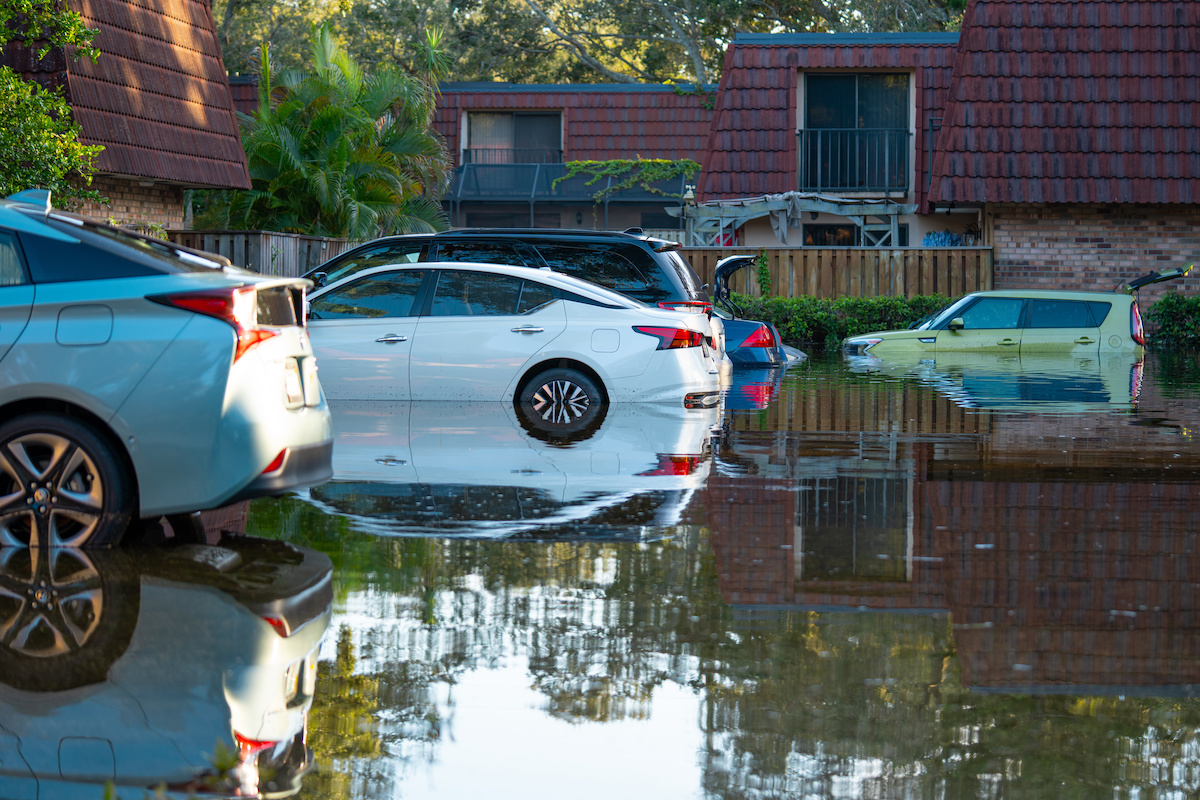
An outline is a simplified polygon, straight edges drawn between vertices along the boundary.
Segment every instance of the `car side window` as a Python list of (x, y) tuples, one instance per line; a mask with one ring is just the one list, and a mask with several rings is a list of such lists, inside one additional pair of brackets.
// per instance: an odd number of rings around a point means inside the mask
[(526, 259), (516, 245), (507, 243), (469, 242), (443, 243), (439, 244), (435, 258), (439, 261), (489, 263), (520, 266), (529, 266)]
[(510, 315), (515, 314), (523, 282), (520, 278), (481, 272), (442, 270), (439, 276), (433, 298), (430, 312), (431, 316), (481, 316)]
[(1077, 301), (1044, 299), (1046, 300), (1031, 300), (1030, 314), (1027, 327), (1032, 328), (1080, 328), (1093, 327), (1091, 315), (1085, 302)]
[(516, 310), (518, 314), (525, 314), (551, 302), (555, 299), (554, 291), (545, 285), (525, 280), (523, 283)]
[(27, 282), (22, 263), (15, 241), (11, 234), (5, 233), (0, 233), (0, 286), (20, 285)]
[(628, 293), (647, 289), (647, 277), (628, 259), (608, 248), (587, 248), (548, 244), (538, 244), (537, 249), (548, 266), (558, 272), (587, 280), (615, 291)]
[(1014, 329), (1019, 327), (1024, 300), (1020, 298), (1006, 298), (984, 297), (961, 314), (965, 329)]
[(405, 317), (414, 315), (414, 307), (425, 274), (422, 269), (372, 274), (313, 299), (310, 304), (310, 318), (315, 320), (361, 318)]
[(1091, 312), (1095, 326), (1100, 326), (1104, 322), (1112, 308), (1112, 303), (1101, 301), (1087, 301), (1087, 305)]

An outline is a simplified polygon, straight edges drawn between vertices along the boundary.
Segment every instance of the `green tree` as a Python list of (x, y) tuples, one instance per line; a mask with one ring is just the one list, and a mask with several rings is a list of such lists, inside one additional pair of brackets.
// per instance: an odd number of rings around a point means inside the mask
[[(103, 147), (81, 145), (77, 139), (81, 128), (72, 120), (70, 109), (60, 90), (50, 90), (26, 81), (6, 66), (0, 69), (0, 194), (7, 195), (24, 189), (38, 187), (50, 189), (57, 199), (102, 199), (96, 191), (89, 189), (95, 159)], [(72, 57), (98, 58), (98, 52), (91, 42), (97, 31), (86, 27), (81, 16), (47, 0), (0, 0), (0, 33), (4, 41), (36, 49), (40, 58), (54, 48), (62, 48)]]
[[(311, 31), (311, 65), (305, 69), (282, 69), (272, 62), (272, 49), (263, 44), (260, 57), (258, 110), (251, 116), (242, 116), (243, 134), (252, 188), (209, 197), (197, 225), (240, 227), (364, 239), (391, 233), (440, 230), (446, 223), (439, 201), (449, 180), (450, 161), (444, 144), (431, 129), (435, 93), (428, 82), (386, 65), (368, 73), (349, 57), (326, 24)], [(445, 66), (438, 56), (438, 35), (432, 31), (425, 40), (429, 51), (421, 69), (434, 79)]]

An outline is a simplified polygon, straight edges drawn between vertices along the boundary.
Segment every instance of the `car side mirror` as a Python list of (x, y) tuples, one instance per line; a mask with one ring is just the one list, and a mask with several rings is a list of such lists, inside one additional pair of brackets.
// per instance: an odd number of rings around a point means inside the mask
[(318, 272), (313, 274), (311, 278), (313, 281), (316, 287), (322, 287), (326, 284), (328, 277), (327, 272)]
[(957, 331), (964, 329), (965, 325), (964, 320), (960, 317), (951, 319), (947, 326), (948, 330)]

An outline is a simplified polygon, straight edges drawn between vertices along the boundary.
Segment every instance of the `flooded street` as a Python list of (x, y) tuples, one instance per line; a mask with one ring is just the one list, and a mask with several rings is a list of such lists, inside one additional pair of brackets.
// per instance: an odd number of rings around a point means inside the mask
[(253, 504), (248, 531), (324, 551), (333, 561), (334, 604), (308, 726), (315, 767), (304, 779), (301, 797), (722, 798), (761, 797), (1187, 797), (1200, 790), (1200, 554), (1200, 459), (1196, 361), (1155, 359), (1064, 381), (1035, 370), (979, 375), (963, 364), (933, 375), (825, 360), (795, 366), (784, 376), (744, 375), (714, 420), (619, 413), (571, 442), (542, 442), (505, 408), (473, 416), (432, 408), (336, 408), (338, 480), (300, 496)]
[[(576, 431), (549, 434), (505, 404), (335, 403), (335, 480), (299, 494), (254, 502), (208, 523), (229, 533), (210, 543), (89, 552), (0, 550), (0, 798), (100, 797), (110, 775), (125, 799), (164, 783), (176, 792), (332, 798), (1185, 798), (1200, 793), (1200, 398), (1199, 361), (1192, 356), (1112, 364), (986, 361), (898, 366), (836, 358), (801, 363), (784, 374), (741, 372), (720, 410), (621, 405)], [(206, 762), (235, 767), (219, 778), (187, 779)]]

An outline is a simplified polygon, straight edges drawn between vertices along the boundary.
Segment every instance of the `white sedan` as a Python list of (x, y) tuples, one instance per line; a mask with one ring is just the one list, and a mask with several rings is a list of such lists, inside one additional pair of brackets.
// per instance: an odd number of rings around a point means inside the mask
[(705, 338), (709, 323), (707, 315), (658, 309), (590, 283), (548, 270), (504, 265), (434, 262), (373, 267), (312, 292), (307, 324), (325, 392), (332, 399), (474, 401), (508, 399), (548, 420), (567, 425), (586, 424), (606, 402), (667, 402), (692, 407), (715, 405), (719, 399), (719, 366)]

